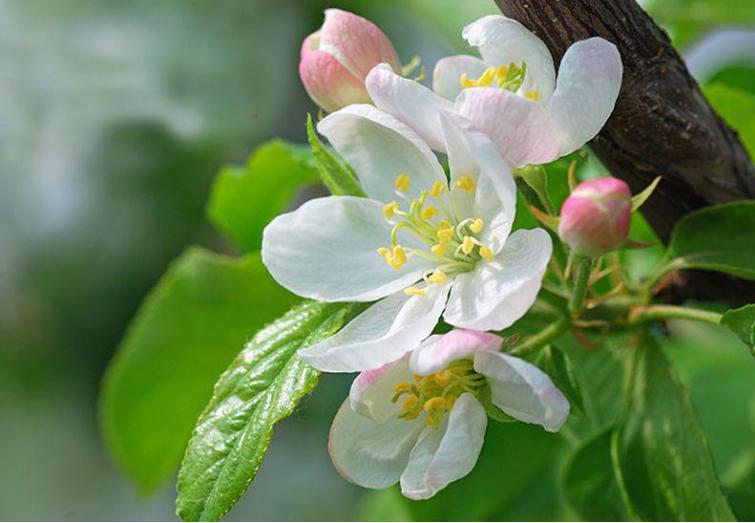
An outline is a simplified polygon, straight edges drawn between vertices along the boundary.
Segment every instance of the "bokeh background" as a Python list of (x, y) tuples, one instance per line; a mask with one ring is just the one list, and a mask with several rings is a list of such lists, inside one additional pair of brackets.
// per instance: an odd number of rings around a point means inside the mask
[[(441, 56), (464, 51), (460, 27), (483, 14), (496, 12), (492, 0), (395, 0), (336, 2), (300, 0), (0, 0), (0, 519), (126, 520), (175, 519), (173, 484), (150, 497), (140, 497), (107, 454), (97, 430), (96, 401), (101, 375), (139, 304), (175, 256), (191, 243), (231, 254), (235, 251), (208, 223), (203, 212), (212, 178), (223, 164), (242, 164), (257, 144), (274, 136), (303, 143), (305, 113), (314, 109), (297, 76), (300, 41), (320, 25), (324, 7), (343, 7), (373, 19), (391, 37), (405, 63), (416, 53), (430, 66)], [(253, 487), (231, 514), (230, 519), (352, 519), (363, 513), (363, 492), (338, 478), (325, 449), (327, 426), (349, 383), (345, 377), (325, 377), (316, 395), (277, 430), (270, 452)], [(713, 330), (678, 323), (666, 347), (691, 389), (723, 480), (754, 468), (755, 448), (733, 456), (730, 437), (755, 441), (755, 365), (735, 339)], [(642, 3), (668, 30), (702, 84), (720, 83), (755, 97), (755, 6), (750, 0), (655, 0)], [(732, 405), (723, 416), (717, 398)]]

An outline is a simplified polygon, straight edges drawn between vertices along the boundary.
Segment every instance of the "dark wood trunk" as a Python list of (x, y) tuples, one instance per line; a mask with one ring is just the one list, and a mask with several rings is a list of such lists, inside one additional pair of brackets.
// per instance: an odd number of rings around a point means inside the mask
[[(593, 36), (600, 36), (616, 44), (621, 54), (624, 66), (624, 79), (615, 110), (604, 128), (588, 145), (614, 175), (626, 181), (636, 194), (659, 175), (664, 178), (642, 211), (660, 238), (666, 242), (676, 221), (689, 212), (706, 206), (755, 197), (755, 168), (736, 134), (711, 108), (666, 34), (641, 8), (634, 0), (494, 0), (504, 14), (521, 22), (546, 42), (557, 64), (571, 43)], [(689, 271), (676, 279), (665, 291), (677, 301), (686, 298), (721, 299), (734, 304), (755, 300), (755, 284), (728, 277), (700, 271)]]

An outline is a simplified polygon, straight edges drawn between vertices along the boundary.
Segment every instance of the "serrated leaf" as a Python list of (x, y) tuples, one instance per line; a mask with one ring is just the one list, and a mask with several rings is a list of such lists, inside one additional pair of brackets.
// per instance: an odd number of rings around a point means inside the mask
[(676, 224), (667, 250), (666, 263), (659, 274), (663, 274), (674, 269), (703, 269), (717, 271), (748, 279), (755, 279), (755, 242), (752, 235), (755, 230), (755, 201), (739, 201), (731, 203), (709, 207), (688, 214)]
[(333, 195), (347, 195), (363, 197), (366, 196), (359, 183), (351, 167), (338, 157), (321, 142), (314, 128), (312, 120), (311, 113), (307, 115), (307, 136), (319, 171), (323, 182), (330, 190)]
[(263, 229), (273, 218), (288, 207), (296, 194), (302, 187), (319, 183), (319, 174), (314, 162), (312, 153), (308, 147), (287, 143), (280, 140), (273, 140), (258, 147), (243, 167), (226, 166), (221, 169), (214, 182), (207, 210), (208, 219), (246, 253), (260, 249)]
[(655, 341), (646, 334), (637, 350), (635, 375), (629, 407), (620, 438), (620, 464), (628, 493), (639, 516), (644, 520), (686, 520), (709, 521), (733, 520), (734, 516), (721, 489), (706, 437), (701, 428), (687, 390)]
[(755, 304), (749, 304), (739, 308), (727, 311), (723, 316), (721, 321), (721, 325), (734, 332), (744, 343), (748, 345), (754, 357), (755, 355)]
[(301, 361), (295, 354), (298, 349), (311, 345), (334, 334), (350, 317), (357, 307), (350, 304), (325, 304), (314, 302), (304, 302), (254, 336), (217, 382), (211, 400), (199, 419), (183, 460), (178, 479), (177, 513), (184, 520), (218, 520), (231, 509), (244, 492), (258, 471), (271, 438), (274, 424), (292, 413), (301, 398), (315, 386), (319, 372)]
[(574, 450), (567, 460), (562, 481), (563, 491), (569, 503), (578, 513), (581, 519), (589, 521), (622, 521), (634, 519), (631, 507), (626, 504), (627, 497), (622, 488), (622, 484), (615, 474), (612, 458), (612, 429), (601, 432), (584, 442)]
[(144, 493), (152, 491), (171, 477), (178, 465), (190, 436), (195, 421), (210, 397), (213, 384), (251, 334), (289, 308), (298, 298), (276, 284), (268, 274), (257, 255), (235, 260), (197, 248), (190, 248), (174, 262), (138, 311), (106, 372), (102, 385), (99, 404), (99, 420), (106, 445), (120, 466)]

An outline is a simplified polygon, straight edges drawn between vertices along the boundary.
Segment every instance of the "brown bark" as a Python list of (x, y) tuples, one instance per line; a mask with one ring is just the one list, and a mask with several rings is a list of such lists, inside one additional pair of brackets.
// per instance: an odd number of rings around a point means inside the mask
[[(603, 130), (590, 143), (591, 148), (613, 175), (626, 181), (635, 193), (640, 191), (657, 176), (664, 177), (656, 191), (643, 208), (643, 213), (661, 239), (667, 241), (676, 221), (689, 212), (710, 205), (755, 197), (755, 168), (736, 134), (711, 108), (665, 33), (633, 0), (494, 0), (504, 14), (521, 22), (546, 42), (557, 64), (570, 44), (597, 35), (617, 44), (624, 66), (623, 84), (615, 110)], [(723, 299), (730, 302), (755, 301), (755, 285), (732, 278), (690, 270), (673, 290), (675, 298), (693, 297)]]

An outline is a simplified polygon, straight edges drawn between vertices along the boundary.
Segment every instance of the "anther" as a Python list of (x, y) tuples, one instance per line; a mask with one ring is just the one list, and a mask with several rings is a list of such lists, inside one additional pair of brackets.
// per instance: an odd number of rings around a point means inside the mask
[(532, 91), (528, 91), (523, 95), (527, 98), (534, 101), (539, 101), (540, 97), (540, 93), (539, 92), (535, 90), (530, 90)]
[(408, 175), (404, 173), (400, 173), (398, 177), (396, 178), (395, 183), (395, 189), (400, 192), (407, 193), (410, 188), (410, 179)]
[(479, 218), (475, 220), (469, 225), (469, 228), (473, 233), (478, 234), (482, 229), (484, 225), (484, 223), (482, 219)]
[(434, 410), (441, 411), (445, 409), (446, 403), (445, 399), (441, 397), (437, 397), (427, 400), (424, 404), (423, 409), (428, 413)]
[(388, 203), (383, 207), (383, 213), (385, 217), (389, 219), (393, 217), (396, 211), (400, 210), (400, 206), (398, 202), (392, 201)]
[(407, 260), (406, 255), (402, 246), (397, 244), (393, 249), (393, 251), (388, 261), (389, 265), (395, 269), (399, 269), (405, 264)]
[(452, 372), (448, 369), (446, 369), (441, 372), (434, 374), (434, 380), (439, 386), (444, 387), (449, 383), (453, 376)]
[(462, 252), (466, 255), (470, 254), (474, 248), (475, 244), (474, 239), (470, 236), (464, 236), (463, 241), (461, 246)]
[(423, 209), (421, 215), (422, 219), (428, 221), (439, 214), (439, 211), (434, 206), (430, 205)]
[(446, 243), (440, 243), (433, 245), (431, 248), (431, 252), (435, 255), (439, 257), (443, 257), (445, 255), (446, 249)]
[(474, 192), (475, 188), (475, 182), (473, 178), (467, 175), (463, 175), (457, 180), (455, 185), (460, 189), (466, 192), (470, 193)]
[(488, 262), (492, 261), (494, 257), (494, 255), (491, 249), (487, 246), (481, 246), (479, 250), (479, 254)]
[(447, 242), (451, 240), (453, 238), (454, 234), (454, 229), (450, 227), (449, 228), (438, 230), (436, 234), (440, 242)]
[(409, 296), (417, 296), (422, 297), (426, 296), (426, 291), (423, 289), (418, 288), (414, 287), (408, 287), (404, 289), (404, 293)]
[(466, 73), (463, 73), (460, 78), (460, 83), (462, 87), (463, 88), (467, 88), (474, 87), (475, 85), (475, 81), (469, 79)]
[(435, 284), (445, 284), (448, 278), (447, 274), (442, 271), (438, 269), (428, 277), (429, 281)]
[(430, 195), (437, 198), (439, 196), (443, 193), (445, 189), (445, 185), (444, 183), (439, 181), (435, 181), (430, 191)]

